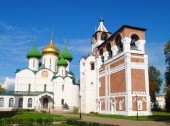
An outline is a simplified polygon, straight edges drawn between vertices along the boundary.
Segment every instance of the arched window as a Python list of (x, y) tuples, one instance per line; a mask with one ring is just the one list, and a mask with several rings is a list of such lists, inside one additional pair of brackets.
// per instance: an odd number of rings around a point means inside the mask
[(136, 42), (137, 40), (138, 42), (139, 38), (136, 34), (134, 34), (131, 36), (131, 40), (130, 47), (132, 50), (136, 50), (137, 49)]
[(28, 107), (32, 107), (32, 98), (29, 98), (28, 101)]
[(49, 67), (51, 70), (51, 57), (50, 60), (50, 67)]
[(120, 99), (119, 104), (119, 110), (122, 110), (123, 108), (123, 103)]
[(28, 92), (30, 92), (31, 88), (31, 84), (29, 84), (28, 87)]
[(12, 99), (11, 97), (9, 100), (9, 107), (13, 107), (14, 101), (13, 97)]
[(33, 67), (35, 67), (35, 60), (33, 60)]
[(46, 84), (44, 84), (44, 92), (46, 92)]
[(113, 57), (112, 56), (111, 44), (109, 42), (106, 46), (107, 52), (108, 50), (109, 58)]
[(64, 91), (64, 84), (62, 84), (62, 91)]
[(61, 105), (64, 105), (64, 99), (61, 99)]
[(103, 48), (99, 50), (99, 53), (101, 57), (101, 61), (104, 62), (103, 49)]
[(91, 70), (94, 70), (95, 69), (95, 65), (94, 62), (91, 62), (90, 64)]
[(23, 98), (19, 98), (18, 107), (22, 108), (23, 106)]
[(123, 50), (123, 45), (121, 41), (121, 36), (119, 35), (117, 35), (115, 41), (118, 48), (118, 53), (122, 52)]
[(3, 107), (4, 105), (4, 98), (0, 98), (0, 107)]
[(108, 37), (107, 33), (103, 32), (101, 35), (101, 40), (104, 40), (105, 41)]

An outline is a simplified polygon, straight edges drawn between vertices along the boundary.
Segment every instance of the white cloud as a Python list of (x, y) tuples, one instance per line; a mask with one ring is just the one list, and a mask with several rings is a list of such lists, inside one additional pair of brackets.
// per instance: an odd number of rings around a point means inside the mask
[(9, 77), (5, 77), (4, 82), (2, 82), (2, 87), (6, 89), (7, 90), (14, 90), (15, 80), (14, 78)]

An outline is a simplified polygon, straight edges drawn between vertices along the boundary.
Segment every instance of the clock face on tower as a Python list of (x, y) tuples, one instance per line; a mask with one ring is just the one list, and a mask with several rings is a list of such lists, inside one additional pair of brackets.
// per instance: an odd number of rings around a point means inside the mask
[(102, 33), (101, 36), (101, 40), (106, 40), (107, 38), (107, 33)]

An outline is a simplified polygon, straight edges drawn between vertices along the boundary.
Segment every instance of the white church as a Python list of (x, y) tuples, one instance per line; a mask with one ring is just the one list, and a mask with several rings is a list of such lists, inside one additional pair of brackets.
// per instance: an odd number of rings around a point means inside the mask
[(27, 109), (34, 109), (38, 111), (44, 110), (49, 111), (62, 111), (67, 110), (72, 111), (79, 106), (79, 85), (76, 83), (74, 75), (70, 70), (70, 63), (73, 58), (69, 51), (68, 51), (66, 45), (60, 53), (54, 43), (52, 38), (47, 46), (43, 48), (42, 53), (40, 53), (35, 45), (32, 48), (26, 55), (28, 59), (28, 67), (23, 69), (19, 69), (16, 71), (15, 84), (15, 90), (11, 92), (5, 92), (0, 94), (0, 110), (6, 111), (4, 110)]

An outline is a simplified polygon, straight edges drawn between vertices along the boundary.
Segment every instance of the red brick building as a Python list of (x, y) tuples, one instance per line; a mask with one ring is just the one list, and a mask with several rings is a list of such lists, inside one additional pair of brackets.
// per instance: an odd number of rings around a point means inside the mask
[[(150, 104), (149, 88), (148, 77), (148, 57), (145, 53), (145, 33), (146, 29), (127, 25), (124, 25), (114, 33), (108, 32), (104, 25), (104, 22), (101, 18), (100, 23), (98, 28), (92, 37), (92, 50), (91, 54), (87, 57), (83, 57), (80, 61), (80, 92), (82, 96), (82, 110), (86, 113), (92, 111), (96, 111), (100, 113), (116, 114), (129, 115), (134, 115), (138, 112), (139, 115), (151, 115)], [(94, 64), (94, 68), (92, 70), (92, 64)], [(88, 86), (93, 84), (93, 86)]]

